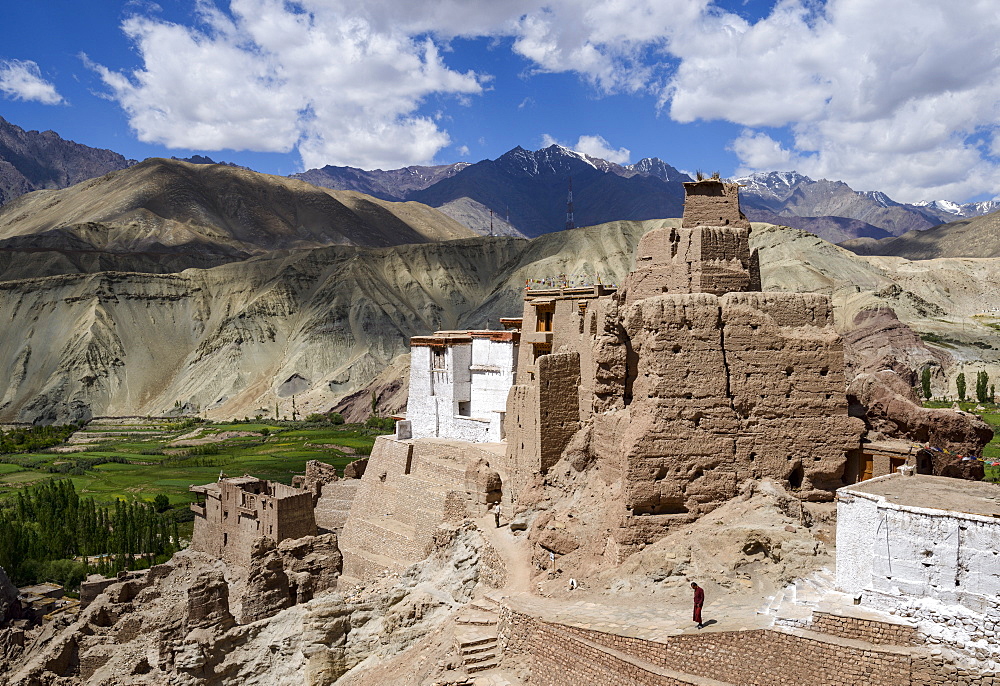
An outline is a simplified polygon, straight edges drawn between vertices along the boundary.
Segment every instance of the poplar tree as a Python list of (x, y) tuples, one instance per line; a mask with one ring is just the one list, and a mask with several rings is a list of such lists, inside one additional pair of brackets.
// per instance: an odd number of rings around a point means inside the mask
[(981, 403), (988, 401), (989, 375), (985, 370), (982, 370), (977, 373), (976, 388), (976, 392), (977, 400)]

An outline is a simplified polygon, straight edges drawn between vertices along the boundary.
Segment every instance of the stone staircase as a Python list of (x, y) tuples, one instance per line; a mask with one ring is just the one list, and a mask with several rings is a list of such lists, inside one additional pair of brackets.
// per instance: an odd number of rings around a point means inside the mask
[(351, 506), (361, 481), (360, 479), (343, 479), (323, 485), (323, 494), (316, 506), (315, 514), (318, 526), (329, 531), (338, 531), (342, 530), (350, 511)]
[(498, 606), (493, 599), (476, 600), (466, 606), (456, 620), (456, 648), (463, 661), (466, 673), (473, 674), (493, 669), (499, 666), (498, 641)]
[(836, 590), (836, 581), (834, 573), (827, 569), (822, 569), (807, 577), (797, 580), (769, 598), (757, 612), (759, 614), (773, 616), (775, 625), (784, 626), (804, 626), (809, 624), (814, 611), (830, 604), (850, 603), (848, 596)]

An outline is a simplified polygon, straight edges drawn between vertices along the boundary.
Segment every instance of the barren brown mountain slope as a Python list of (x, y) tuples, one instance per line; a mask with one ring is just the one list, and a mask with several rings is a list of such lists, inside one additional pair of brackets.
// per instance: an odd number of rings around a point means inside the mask
[(177, 160), (151, 159), (132, 167), (58, 191), (41, 191), (25, 195), (0, 210), (0, 248), (7, 251), (90, 252), (137, 255), (136, 268), (129, 268), (127, 261), (119, 267), (132, 271), (143, 269), (142, 255), (170, 255), (171, 265), (206, 266), (231, 261), (272, 250), (313, 248), (328, 245), (386, 246), (471, 237), (475, 234), (445, 215), (418, 203), (393, 203), (353, 192), (322, 189), (303, 182), (223, 165), (196, 165)]
[[(218, 417), (245, 416), (277, 404), (290, 415), (293, 386), (299, 412), (329, 409), (339, 398), (363, 388), (408, 348), (409, 337), (438, 329), (497, 326), (497, 318), (519, 314), (525, 279), (578, 274), (617, 284), (630, 268), (637, 239), (649, 229), (678, 220), (615, 223), (547, 235), (538, 239), (484, 238), (377, 249), (340, 246), (269, 254), (234, 264), (173, 274), (104, 273), (66, 275), (0, 282), (0, 368), (10, 370), (0, 385), (0, 421), (59, 421), (103, 414), (158, 414), (188, 402)], [(1000, 272), (995, 259), (951, 259), (911, 262), (898, 258), (860, 257), (805, 232), (757, 224), (751, 236), (751, 244), (762, 251), (764, 289), (833, 293), (839, 328), (849, 328), (859, 312), (876, 307), (892, 307), (901, 321), (920, 332), (946, 338), (950, 357), (997, 364), (997, 332), (971, 315), (1000, 305)], [(305, 380), (306, 390), (284, 383), (296, 375)]]
[(874, 255), (897, 256), (913, 260), (923, 260), (947, 257), (1000, 257), (1000, 211), (984, 216), (952, 222), (924, 230), (914, 230), (897, 237), (874, 240), (867, 237), (845, 241), (843, 246), (861, 255)]

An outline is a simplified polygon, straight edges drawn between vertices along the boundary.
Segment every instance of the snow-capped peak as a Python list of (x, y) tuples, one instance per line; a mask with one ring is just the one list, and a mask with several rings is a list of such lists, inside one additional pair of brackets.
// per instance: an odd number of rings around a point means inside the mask
[(757, 172), (733, 180), (745, 186), (754, 187), (776, 189), (782, 187), (791, 187), (804, 182), (808, 183), (814, 180), (795, 171), (773, 171), (769, 172)]
[(913, 203), (914, 206), (926, 208), (930, 210), (962, 218), (968, 218), (980, 216), (997, 211), (1000, 207), (1000, 201), (994, 200), (966, 203), (962, 204), (946, 200), (937, 200), (933, 201), (921, 201)]
[(895, 202), (884, 193), (880, 191), (863, 191), (858, 194), (868, 197), (881, 206), (886, 208), (899, 205), (899, 203)]

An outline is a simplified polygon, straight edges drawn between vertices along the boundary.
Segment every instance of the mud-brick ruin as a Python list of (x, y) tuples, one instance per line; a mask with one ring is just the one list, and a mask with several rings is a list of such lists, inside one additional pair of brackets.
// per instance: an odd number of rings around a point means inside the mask
[(804, 500), (832, 500), (836, 489), (844, 485), (848, 454), (859, 450), (864, 424), (848, 414), (841, 339), (834, 329), (830, 301), (819, 294), (761, 293), (757, 258), (748, 247), (749, 224), (739, 208), (737, 187), (714, 178), (688, 183), (683, 227), (654, 229), (639, 242), (635, 268), (620, 290), (604, 286), (527, 291), (521, 319), (504, 320), (507, 331), (444, 332), (413, 338), (409, 405), (395, 437), (379, 437), (368, 468), (378, 477), (364, 479), (341, 539), (346, 577), (363, 579), (376, 569), (400, 569), (426, 555), (435, 524), (461, 516), (481, 514), (498, 498), (507, 512), (518, 512), (522, 494), (568, 453), (582, 463), (599, 460), (621, 475), (624, 491), (612, 531), (604, 542), (606, 558), (617, 563), (666, 534), (673, 527), (691, 522), (735, 496), (746, 479), (772, 478)]
[(231, 478), (220, 478), (217, 482), (199, 486), (191, 486), (190, 490), (201, 497), (199, 502), (190, 504), (196, 518), (190, 547), (235, 564), (247, 565), (255, 540), (262, 537), (278, 543), (284, 540), (316, 535), (317, 531), (312, 494), (293, 487), (248, 476)]
[[(166, 564), (83, 585), (80, 617), (18, 668), (11, 684), (299, 683), (326, 686), (355, 670), (349, 683), (597, 685), (916, 686), (1000, 686), (997, 552), (1000, 548), (996, 487), (946, 477), (971, 477), (962, 461), (938, 459), (911, 443), (913, 426), (936, 443), (981, 446), (992, 434), (980, 420), (914, 405), (889, 371), (860, 375), (845, 389), (844, 352), (826, 296), (761, 291), (757, 256), (749, 248), (750, 226), (739, 209), (738, 187), (715, 178), (688, 183), (684, 220), (648, 232), (638, 245), (635, 268), (618, 289), (603, 285), (526, 291), (521, 318), (501, 320), (503, 331), (442, 331), (413, 338), (408, 407), (393, 436), (379, 436), (370, 457), (354, 461), (340, 475), (332, 466), (310, 461), (291, 487), (246, 476), (197, 487), (193, 543)], [(695, 629), (688, 621), (691, 575), (709, 587), (711, 627)], [(0, 629), (0, 669), (29, 644), (23, 629)], [(0, 572), (0, 617), (20, 615), (20, 607)], [(835, 518), (837, 577), (827, 568)], [(503, 527), (486, 514), (500, 503)]]

